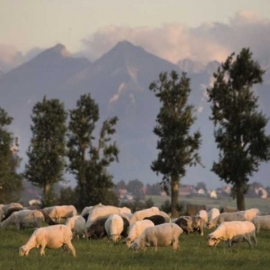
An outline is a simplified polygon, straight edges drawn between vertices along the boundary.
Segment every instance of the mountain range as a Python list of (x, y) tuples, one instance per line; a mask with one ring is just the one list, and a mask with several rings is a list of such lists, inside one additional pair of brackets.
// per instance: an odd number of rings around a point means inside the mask
[[(145, 51), (142, 47), (136, 46), (126, 41), (119, 43), (95, 62), (91, 62), (85, 58), (77, 58), (72, 56), (63, 45), (59, 44), (40, 53), (35, 58), (6, 73), (0, 73), (0, 107), (4, 108), (14, 119), (11, 128), (15, 135), (19, 137), (20, 149), (20, 155), (23, 159), (22, 170), (27, 159), (25, 154), (32, 134), (30, 129), (31, 121), (30, 117), (33, 106), (45, 96), (49, 98), (58, 98), (63, 101), (67, 110), (75, 108), (76, 102), (82, 94), (89, 93), (99, 105), (100, 111), (100, 123), (109, 117), (118, 116), (119, 120), (116, 128), (117, 134), (115, 138), (120, 150), (119, 162), (112, 165), (109, 170), (114, 176), (114, 181), (137, 179), (146, 183), (154, 183), (160, 181), (161, 177), (152, 172), (150, 168), (151, 162), (157, 157), (156, 144), (157, 139), (153, 133), (156, 118), (160, 105), (157, 99), (149, 89), (150, 83), (157, 80), (160, 72), (169, 72), (174, 70), (180, 73), (184, 70), (191, 80), (191, 93), (189, 101), (196, 108), (197, 120), (192, 130), (200, 130), (203, 136), (203, 142), (200, 151), (204, 167), (197, 166), (189, 169), (183, 183), (195, 184), (199, 182), (205, 182), (207, 186), (216, 187), (222, 185), (217, 176), (210, 171), (213, 161), (217, 159), (217, 151), (213, 136), (213, 123), (209, 120), (210, 112), (210, 106), (207, 101), (206, 88), (213, 82), (212, 75), (220, 64), (215, 61), (205, 64), (186, 59), (174, 64)], [(259, 96), (260, 107), (266, 115), (270, 116), (269, 96), (270, 75), (265, 73), (266, 83), (254, 89)], [(267, 179), (270, 169), (269, 164), (264, 164), (252, 179), (267, 184)], [(71, 183), (75, 183), (71, 176), (67, 176)]]

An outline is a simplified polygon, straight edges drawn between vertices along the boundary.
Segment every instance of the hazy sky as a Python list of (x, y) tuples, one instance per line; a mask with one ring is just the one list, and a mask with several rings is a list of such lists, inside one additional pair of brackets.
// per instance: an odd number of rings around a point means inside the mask
[[(210, 46), (209, 40), (214, 41), (216, 33), (209, 38), (210, 28), (221, 25), (232, 28), (244, 18), (245, 24), (249, 24), (250, 20), (264, 24), (270, 22), (270, 0), (264, 0), (249, 1), (245, 0), (151, 0), (77, 0), (0, 0), (0, 61), (8, 63), (19, 59), (18, 51), (24, 55), (33, 48), (48, 48), (60, 43), (64, 44), (70, 52), (84, 52), (91, 59), (95, 59), (101, 55), (118, 41), (122, 39), (127, 39), (152, 51), (158, 55), (174, 62), (184, 57), (197, 58), (200, 48), (191, 48), (194, 44), (199, 42), (206, 50), (204, 57), (200, 56), (198, 60), (207, 61), (214, 59), (221, 60), (231, 51), (231, 46), (224, 46), (215, 40)], [(181, 45), (181, 52), (174, 47)], [(164, 42), (158, 45), (158, 38)], [(205, 32), (206, 37), (200, 37)]]

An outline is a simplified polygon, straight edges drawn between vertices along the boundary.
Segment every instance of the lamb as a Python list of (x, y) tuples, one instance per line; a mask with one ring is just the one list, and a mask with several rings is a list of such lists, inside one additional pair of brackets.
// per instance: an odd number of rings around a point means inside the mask
[(135, 212), (130, 220), (130, 224), (132, 224), (137, 221), (142, 220), (147, 217), (154, 216), (152, 215), (157, 215), (161, 212), (160, 211), (157, 207), (152, 207), (150, 208), (138, 211)]
[(6, 220), (1, 223), (1, 228), (5, 228), (11, 225), (15, 225), (18, 230), (20, 230), (22, 228), (27, 228), (40, 227), (45, 220), (44, 216), (40, 211), (36, 210), (20, 210), (22, 211), (17, 211), (12, 213)]
[(55, 206), (43, 208), (43, 212), (44, 210), (50, 217), (52, 219), (59, 223), (60, 223), (62, 219), (66, 220), (66, 219), (77, 215), (77, 211), (75, 207), (72, 205), (64, 205), (60, 206)]
[(155, 225), (151, 220), (147, 220), (147, 217), (146, 219), (139, 221), (137, 221), (131, 225), (129, 229), (127, 238), (122, 242), (126, 244), (129, 249), (132, 243), (133, 243), (135, 239), (139, 237), (140, 235), (146, 228), (155, 226)]
[(211, 220), (207, 223), (207, 228), (210, 229), (217, 226), (218, 225), (226, 221), (246, 221), (245, 216), (244, 218), (243, 212), (233, 212), (227, 213), (229, 212), (226, 212), (222, 213), (218, 216), (215, 218)]
[(177, 224), (171, 223), (166, 223), (146, 228), (140, 236), (131, 244), (130, 249), (134, 251), (141, 249), (145, 250), (147, 248), (145, 247), (153, 246), (156, 252), (158, 246), (163, 246), (161, 247), (169, 246), (173, 245), (173, 250), (176, 250), (180, 247), (178, 245), (179, 241), (179, 237), (183, 232), (183, 231)]
[(222, 241), (228, 241), (228, 245), (231, 247), (233, 242), (239, 242), (244, 240), (248, 242), (249, 246), (252, 248), (252, 240), (257, 245), (257, 241), (255, 231), (255, 227), (253, 223), (249, 221), (230, 221), (228, 222), (224, 222), (218, 226), (218, 227), (215, 231), (208, 235), (208, 246), (214, 246), (216, 247), (219, 242)]
[(206, 224), (208, 221), (208, 212), (207, 214), (206, 210), (200, 210), (197, 214), (196, 216), (201, 217), (204, 221)]
[(66, 226), (70, 228), (73, 234), (73, 237), (77, 236), (77, 239), (81, 238), (80, 237), (80, 236), (83, 237), (83, 236), (87, 238), (86, 226), (86, 222), (84, 218), (82, 216), (78, 215), (67, 219), (65, 223)]
[(45, 255), (45, 248), (47, 247), (53, 249), (57, 249), (61, 247), (66, 246), (70, 249), (74, 257), (76, 257), (76, 252), (71, 242), (72, 238), (72, 232), (68, 226), (60, 224), (62, 225), (54, 225), (46, 227), (43, 227), (35, 230), (32, 235), (29, 239), (27, 243), (19, 248), (19, 255), (22, 256), (28, 256), (29, 253), (31, 249), (36, 248), (40, 248), (40, 255)]
[(266, 230), (270, 230), (270, 215), (265, 215), (263, 216), (257, 216), (252, 219), (252, 221), (254, 224), (256, 228), (256, 232), (259, 233), (260, 231), (260, 229)]
[(219, 209), (215, 208), (212, 208), (208, 213), (208, 221), (212, 221), (214, 219), (218, 216), (220, 215), (220, 213)]

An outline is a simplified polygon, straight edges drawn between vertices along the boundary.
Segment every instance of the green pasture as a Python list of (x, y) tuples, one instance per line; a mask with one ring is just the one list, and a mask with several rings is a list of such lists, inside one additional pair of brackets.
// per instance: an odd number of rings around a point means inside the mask
[(33, 231), (31, 229), (19, 231), (10, 227), (10, 229), (0, 230), (0, 270), (50, 270), (63, 269), (80, 270), (84, 269), (99, 270), (109, 269), (116, 270), (120, 269), (141, 270), (147, 269), (152, 270), (162, 269), (177, 270), (181, 269), (192, 270), (210, 270), (235, 269), (240, 270), (253, 269), (257, 270), (270, 269), (270, 232), (261, 232), (258, 236), (258, 244), (254, 249), (250, 249), (247, 243), (241, 243), (239, 246), (235, 245), (232, 249), (227, 247), (224, 243), (220, 243), (215, 249), (207, 246), (206, 238), (209, 231), (206, 231), (203, 237), (197, 234), (185, 235), (180, 236), (180, 249), (175, 252), (169, 247), (158, 248), (157, 253), (150, 247), (144, 252), (131, 252), (124, 244), (113, 244), (106, 239), (100, 240), (74, 240), (73, 243), (77, 253), (77, 258), (73, 258), (70, 252), (64, 253), (61, 249), (55, 250), (45, 249), (46, 256), (41, 257), (36, 249), (31, 250), (28, 257), (19, 257), (18, 252), (19, 247), (26, 243)]

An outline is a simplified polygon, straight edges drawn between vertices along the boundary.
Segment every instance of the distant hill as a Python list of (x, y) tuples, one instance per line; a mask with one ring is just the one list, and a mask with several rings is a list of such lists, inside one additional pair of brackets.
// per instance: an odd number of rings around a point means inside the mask
[[(110, 170), (114, 176), (114, 181), (138, 179), (143, 182), (153, 183), (161, 180), (150, 170), (150, 164), (156, 156), (156, 138), (153, 132), (156, 116), (160, 106), (159, 102), (152, 92), (148, 89), (151, 82), (157, 80), (160, 72), (169, 72), (174, 69), (178, 72), (187, 71), (190, 78), (192, 91), (189, 102), (194, 105), (197, 111), (197, 120), (193, 130), (200, 129), (203, 135), (203, 144), (201, 150), (202, 161), (206, 168), (198, 167), (189, 169), (184, 181), (186, 183), (195, 184), (202, 181), (211, 186), (220, 186), (220, 182), (210, 170), (213, 161), (217, 156), (217, 152), (213, 137), (213, 124), (209, 121), (210, 109), (206, 94), (206, 89), (212, 81), (211, 76), (220, 63), (214, 61), (204, 65), (187, 59), (183, 62), (175, 65), (146, 51), (142, 48), (125, 41), (119, 43), (99, 59), (92, 63), (86, 59), (72, 57), (64, 46), (60, 44), (42, 52), (31, 60), (5, 74), (0, 75), (0, 91), (1, 95), (0, 104), (14, 119), (12, 130), (20, 138), (20, 155), (26, 160), (25, 152), (28, 146), (31, 135), (30, 126), (30, 114), (35, 103), (41, 100), (45, 94), (48, 98), (58, 98), (65, 103), (66, 109), (75, 108), (76, 102), (82, 94), (90, 93), (99, 105), (102, 121), (109, 117), (118, 116), (119, 120), (116, 139), (120, 149), (120, 162), (112, 166)], [(268, 83), (258, 89), (261, 96), (259, 101), (266, 114), (270, 115)], [(255, 175), (256, 180), (266, 183), (270, 168), (268, 164), (263, 167), (261, 172)], [(267, 82), (270, 82), (268, 74), (266, 74)]]

